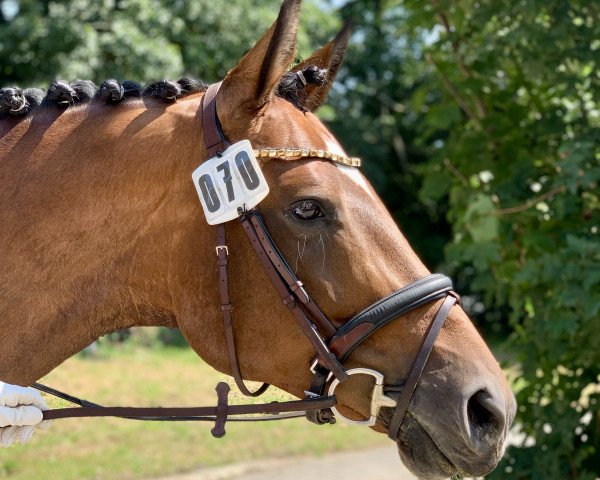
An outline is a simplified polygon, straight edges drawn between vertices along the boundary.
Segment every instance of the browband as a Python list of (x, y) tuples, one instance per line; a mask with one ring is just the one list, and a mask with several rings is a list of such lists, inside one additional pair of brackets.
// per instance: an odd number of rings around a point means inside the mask
[[(227, 149), (229, 143), (222, 129), (217, 113), (217, 108), (216, 101), (221, 82), (209, 86), (201, 101), (202, 118), (204, 126), (204, 137), (208, 158), (215, 157)], [(343, 165), (354, 167), (360, 167), (362, 163), (360, 158), (347, 156), (319, 149), (295, 148), (264, 148), (260, 149), (254, 149), (254, 153), (257, 158), (264, 160), (272, 159), (293, 160), (298, 160), (308, 158), (319, 158)]]
[(265, 148), (261, 149), (254, 149), (255, 158), (266, 159), (272, 158), (276, 159), (297, 160), (308, 158), (319, 158), (343, 165), (354, 167), (360, 167), (362, 163), (361, 159), (357, 157), (350, 157), (323, 150), (316, 149), (296, 148)]

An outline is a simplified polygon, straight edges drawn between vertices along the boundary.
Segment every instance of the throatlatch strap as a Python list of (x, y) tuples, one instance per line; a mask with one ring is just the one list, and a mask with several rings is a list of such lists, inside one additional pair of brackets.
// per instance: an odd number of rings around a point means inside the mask
[[(266, 391), (269, 385), (265, 383), (254, 392), (249, 390), (244, 383), (237, 359), (234, 334), (233, 330), (232, 307), (229, 296), (228, 273), (227, 269), (229, 252), (226, 242), (225, 226), (221, 223), (217, 228), (217, 240), (216, 253), (218, 258), (219, 276), (219, 286), (224, 327), (231, 373), (240, 391), (246, 396), (257, 397)], [(216, 99), (220, 86), (220, 82), (209, 86), (201, 101), (202, 120), (203, 124), (205, 145), (208, 159), (219, 155), (227, 148), (228, 143), (218, 123)]]
[(432, 323), (402, 391), (401, 395), (395, 408), (394, 414), (389, 428), (388, 437), (395, 441), (397, 437), (402, 423), (415, 390), (420, 379), (435, 342), (452, 306), (457, 302), (458, 298), (451, 291), (446, 298), (437, 313)]
[(227, 345), (228, 355), (231, 373), (239, 389), (244, 395), (252, 397), (258, 397), (268, 389), (269, 384), (264, 383), (255, 391), (250, 391), (245, 384), (238, 364), (233, 327), (232, 312), (233, 307), (230, 302), (228, 283), (228, 259), (229, 253), (226, 241), (226, 233), (224, 224), (221, 224), (217, 226), (218, 237), (216, 250), (218, 258), (219, 272), (219, 285), (221, 301), (221, 308), (222, 312)]

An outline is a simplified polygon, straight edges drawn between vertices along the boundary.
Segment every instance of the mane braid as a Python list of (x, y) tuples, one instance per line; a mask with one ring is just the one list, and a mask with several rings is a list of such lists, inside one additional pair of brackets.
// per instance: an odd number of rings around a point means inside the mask
[(4, 88), (0, 90), (0, 120), (5, 117), (14, 116), (12, 117), (24, 116), (26, 115), (36, 108), (42, 103), (45, 93), (43, 90), (34, 88), (26, 89), (24, 91), (18, 88)]
[[(52, 83), (46, 92), (36, 88), (22, 89), (14, 87), (0, 89), (0, 120), (7, 118), (21, 119), (30, 115), (41, 106), (48, 108), (59, 108), (66, 109), (72, 106), (88, 103), (93, 101), (115, 106), (128, 99), (154, 98), (170, 104), (188, 95), (207, 90), (208, 84), (189, 77), (183, 77), (176, 81), (164, 80), (151, 83), (145, 89), (138, 83), (129, 80), (121, 81), (113, 79), (106, 80), (98, 87), (92, 81), (79, 79), (71, 82), (57, 80)], [(327, 71), (311, 64), (299, 73), (289, 72), (284, 75), (276, 91), (276, 95), (288, 101), (301, 110), (306, 111), (303, 102), (307, 94), (305, 88), (311, 85), (322, 86), (327, 82)]]
[(58, 80), (53, 82), (50, 86), (42, 103), (43, 106), (56, 105), (60, 107), (67, 108), (72, 105), (90, 102), (97, 90), (96, 86), (92, 81), (86, 80), (76, 80), (70, 83)]
[(145, 88), (142, 94), (143, 96), (156, 98), (168, 102), (173, 102), (182, 97), (190, 94), (202, 91), (206, 91), (208, 85), (202, 82), (187, 77), (183, 77), (177, 81), (164, 80), (152, 83)]
[(120, 82), (113, 79), (103, 81), (94, 99), (96, 99), (109, 105), (115, 105), (126, 99), (133, 98), (139, 98), (141, 95), (142, 87), (138, 83), (128, 80)]

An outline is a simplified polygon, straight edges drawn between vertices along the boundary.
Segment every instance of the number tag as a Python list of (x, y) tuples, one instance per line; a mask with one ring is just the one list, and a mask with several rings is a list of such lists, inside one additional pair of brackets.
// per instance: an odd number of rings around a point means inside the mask
[(252, 209), (269, 194), (269, 188), (253, 152), (250, 141), (244, 140), (230, 146), (220, 157), (213, 157), (202, 164), (192, 173), (192, 178), (200, 199), (208, 224), (215, 225), (229, 221), (238, 217), (238, 208)]

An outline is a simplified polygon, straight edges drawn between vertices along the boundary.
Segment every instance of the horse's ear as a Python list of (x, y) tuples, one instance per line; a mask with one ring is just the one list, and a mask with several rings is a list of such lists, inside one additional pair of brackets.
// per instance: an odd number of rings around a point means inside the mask
[(313, 111), (319, 108), (326, 99), (330, 89), (334, 82), (342, 63), (352, 29), (351, 22), (347, 21), (342, 29), (332, 40), (315, 52), (308, 58), (293, 68), (292, 71), (297, 72), (301, 71), (310, 66), (316, 66), (327, 71), (326, 80), (321, 86), (308, 83), (304, 88), (307, 95), (302, 99), (302, 105), (306, 110)]
[(295, 56), (301, 0), (284, 0), (277, 19), (271, 27), (239, 63), (234, 69), (229, 72), (224, 80), (219, 94), (218, 105), (219, 115), (235, 120), (241, 120), (249, 114), (253, 116), (265, 106), (273, 94), (281, 78), (286, 72), (293, 61)]

